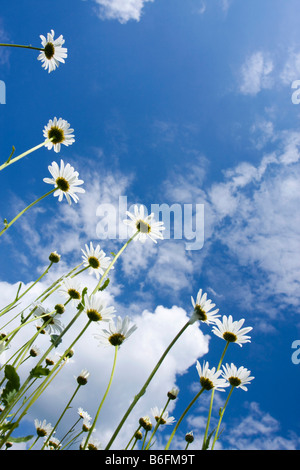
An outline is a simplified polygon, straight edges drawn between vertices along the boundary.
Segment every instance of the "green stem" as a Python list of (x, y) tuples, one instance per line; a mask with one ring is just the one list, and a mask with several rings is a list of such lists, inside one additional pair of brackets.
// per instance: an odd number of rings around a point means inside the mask
[(133, 450), (136, 444), (138, 439), (136, 437), (135, 440), (130, 450)]
[(148, 434), (148, 430), (146, 430), (144, 437), (142, 446), (141, 450), (144, 450), (145, 442), (146, 444), (146, 439)]
[(179, 338), (184, 332), (190, 324), (189, 320), (182, 328), (179, 332), (171, 342), (162, 355), (143, 386), (138, 394), (134, 398), (132, 402), (121, 420), (112, 437), (107, 445), (105, 450), (108, 450), (111, 446), (118, 434), (127, 418), (138, 401), (144, 395), (149, 384), (153, 378), (163, 361), (170, 350)]
[(170, 445), (177, 430), (181, 422), (192, 406), (203, 392), (205, 390), (202, 386), (202, 388), (196, 395), (184, 411), (176, 424), (170, 437), (165, 448), (165, 450), (168, 450)]
[[(84, 431), (82, 429), (78, 434), (73, 437), (69, 442), (59, 449), (60, 450), (64, 450), (67, 446), (71, 445), (71, 443), (75, 440), (82, 434), (83, 434)], [(61, 440), (60, 442), (62, 442)]]
[(44, 51), (46, 49), (42, 48), (38, 48), (31, 46), (20, 45), (14, 44), (8, 44), (0, 43), (0, 47), (11, 47), (22, 48), (36, 50), (40, 51)]
[(226, 400), (225, 404), (220, 413), (219, 421), (217, 427), (212, 445), (211, 450), (213, 450), (216, 440), (217, 442), (219, 430), (225, 411), (226, 408), (231, 395), (234, 388), (234, 386), (231, 386), (231, 388)]
[(34, 446), (40, 437), (41, 436), (37, 436), (36, 438), (28, 449), (29, 450), (31, 450)]
[[(62, 443), (67, 436), (67, 435), (71, 433), (78, 423), (79, 422), (80, 422), (82, 418), (80, 416), (78, 419), (66, 433), (60, 440), (60, 444), (62, 444)], [(62, 449), (63, 448), (59, 449), (62, 450)]]
[[(44, 146), (47, 143), (54, 139), (52, 137), (51, 139), (47, 139), (40, 144), (24, 152), (18, 156), (14, 158), (9, 157), (9, 159), (4, 163), (0, 166), (0, 171), (2, 170), (13, 163), (19, 160), (38, 149)], [(1, 43), (0, 45), (1, 47)]]
[[(65, 358), (68, 353), (74, 346), (74, 345), (81, 337), (84, 334), (91, 322), (89, 319), (87, 323), (69, 347), (67, 349), (64, 354), (55, 365), (51, 371), (51, 372), (44, 380), (40, 385), (37, 390), (35, 394), (28, 404), (24, 409), (22, 413), (18, 419), (11, 428), (1, 442), (1, 447), (6, 441), (14, 430), (19, 424), (21, 420), (26, 414), (29, 409), (34, 403), (45, 389), (48, 385), (49, 380), (53, 374), (63, 361), (63, 365), (66, 363)], [(20, 391), (23, 390), (25, 385), (27, 385), (30, 380), (30, 376), (25, 382), (17, 395), (19, 400), (20, 397)], [(39, 361), (38, 366), (46, 356), (54, 345), (52, 345), (48, 350), (41, 360)], [(80, 311), (77, 315), (79, 315)]]
[(107, 388), (99, 406), (96, 415), (92, 424), (90, 428), (83, 448), (84, 451), (88, 443), (90, 437), (94, 429), (98, 419), (101, 409), (109, 391), (112, 383), (114, 373), (116, 364), (117, 355), (119, 347), (120, 346), (115, 346), (115, 351), (113, 365), (111, 374), (109, 382)]
[(139, 232), (138, 230), (122, 247), (119, 251), (114, 257), (109, 265), (103, 274), (92, 293), (93, 296), (99, 289), (103, 280), (107, 274), (113, 266), (119, 257), (126, 248), (130, 243), (137, 235)]
[[(206, 443), (208, 432), (211, 416), (212, 411), (212, 407), (214, 398), (214, 389), (215, 391), (214, 387), (212, 390), (210, 404), (208, 417), (206, 427), (203, 442), (202, 449), (203, 451), (206, 447)], [(220, 368), (229, 344), (228, 340), (224, 349), (218, 365), (217, 370), (217, 372)]]
[(126, 446), (124, 450), (127, 450), (132, 441), (135, 437), (137, 432), (140, 430), (141, 426), (141, 424), (136, 430)]
[[(49, 354), (56, 346), (62, 338), (72, 326), (76, 321), (82, 313), (82, 309), (78, 311), (78, 312), (72, 319), (62, 332), (57, 339), (56, 343), (53, 343), (44, 354), (37, 364), (36, 367), (38, 367), (42, 364), (44, 360)], [(12, 404), (5, 408), (0, 415), (0, 423), (8, 416), (11, 410), (24, 393), (24, 391), (28, 389), (27, 388), (28, 385), (32, 379), (33, 378), (29, 375), (18, 392), (17, 393), (15, 397), (15, 399)]]
[(81, 385), (79, 384), (78, 384), (74, 392), (68, 402), (62, 413), (56, 423), (51, 432), (45, 441), (41, 449), (42, 451), (44, 448), (47, 444), (57, 428), (63, 417), (70, 406), (70, 405), (77, 393)]
[(45, 194), (32, 203), (24, 209), (10, 222), (6, 225), (4, 229), (0, 232), (0, 236), (12, 225), (27, 211), (36, 204), (57, 190), (57, 186), (50, 191)]
[(15, 304), (18, 301), (25, 295), (42, 279), (49, 271), (53, 263), (51, 262), (44, 272), (34, 282), (19, 296), (19, 291), (14, 301), (4, 308), (4, 312), (2, 309), (0, 316), (1, 316), (8, 312), (7, 311), (11, 310), (11, 309)]

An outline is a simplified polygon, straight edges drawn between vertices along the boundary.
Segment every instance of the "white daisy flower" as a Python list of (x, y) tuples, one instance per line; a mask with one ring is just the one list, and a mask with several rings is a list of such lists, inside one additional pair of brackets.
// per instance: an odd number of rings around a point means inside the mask
[(223, 371), (220, 370), (216, 371), (216, 368), (209, 369), (209, 364), (205, 361), (203, 362), (203, 366), (202, 368), (198, 360), (196, 366), (197, 371), (200, 379), (200, 383), (202, 387), (206, 390), (210, 390), (214, 388), (216, 390), (221, 391), (225, 391), (223, 387), (228, 387), (229, 385), (224, 378), (219, 378)]
[[(101, 450), (102, 448), (100, 441), (96, 439), (91, 436), (85, 448), (85, 450)], [(81, 443), (80, 448), (83, 449), (85, 445), (86, 439), (84, 437)]]
[(48, 73), (52, 72), (58, 67), (60, 63), (65, 63), (65, 58), (67, 58), (67, 48), (62, 47), (65, 42), (62, 35), (57, 38), (54, 41), (54, 37), (55, 33), (52, 29), (51, 32), (47, 34), (47, 38), (40, 34), (40, 36), (44, 50), (39, 54), (38, 59), (42, 61), (42, 66), (46, 71), (48, 68)]
[(242, 319), (238, 321), (234, 321), (231, 315), (228, 317), (224, 315), (221, 321), (217, 319), (215, 321), (216, 326), (213, 326), (212, 331), (219, 337), (226, 341), (236, 343), (242, 347), (242, 343), (250, 342), (250, 336), (245, 335), (254, 328), (251, 327), (241, 328), (244, 323), (245, 319)]
[(137, 205), (134, 206), (134, 214), (131, 214), (128, 210), (126, 213), (130, 219), (122, 221), (131, 228), (134, 235), (137, 231), (138, 233), (134, 240), (140, 240), (143, 244), (149, 237), (153, 242), (157, 243), (156, 239), (163, 239), (163, 234), (160, 232), (165, 229), (163, 222), (156, 222), (154, 219), (154, 214), (152, 213), (145, 217), (144, 207), (142, 204), (139, 209)]
[(64, 326), (60, 320), (53, 315), (47, 315), (40, 319), (40, 320), (37, 324), (37, 329), (42, 329), (44, 333), (45, 332), (50, 335), (55, 334), (59, 334), (63, 331), (64, 327)]
[(106, 307), (107, 303), (103, 298), (102, 293), (97, 293), (89, 297), (87, 295), (85, 302), (85, 312), (91, 321), (111, 321), (114, 316), (115, 311), (114, 307)]
[(251, 383), (249, 382), (255, 378), (250, 376), (251, 373), (252, 372), (242, 366), (238, 368), (232, 363), (230, 364), (232, 365), (227, 364), (222, 366), (223, 368), (223, 377), (228, 381), (230, 385), (234, 387), (243, 389), (244, 391), (248, 390), (246, 386), (244, 386)]
[(177, 397), (179, 393), (179, 388), (175, 386), (169, 391), (168, 391), (167, 395), (170, 400), (175, 400)]
[(52, 432), (53, 428), (51, 424), (49, 423), (47, 424), (46, 420), (40, 421), (37, 418), (36, 420), (35, 418), (34, 423), (38, 437), (44, 437), (48, 436)]
[(152, 427), (152, 425), (151, 420), (149, 416), (144, 416), (139, 419), (139, 423), (141, 427), (142, 427), (147, 431), (151, 431)]
[(156, 421), (158, 423), (161, 425), (170, 425), (174, 423), (175, 422), (175, 418), (171, 416), (169, 416), (169, 412), (167, 411), (163, 412), (163, 409), (160, 409), (159, 411), (158, 407), (153, 407), (155, 408), (151, 408), (151, 410), (152, 414)]
[(55, 450), (59, 449), (60, 446), (61, 448), (61, 445), (59, 439), (56, 438), (52, 436), (49, 440), (47, 444), (50, 449), (54, 449)]
[(195, 440), (194, 439), (193, 431), (188, 432), (185, 436), (185, 441), (190, 444), (191, 443)]
[[(90, 429), (92, 424), (91, 424), (90, 420), (86, 419), (83, 419), (82, 426), (82, 431), (84, 432), (88, 432)], [(95, 431), (94, 429), (93, 432)]]
[(38, 347), (34, 346), (30, 349), (29, 353), (31, 357), (37, 357), (40, 353), (40, 349)]
[(138, 327), (134, 324), (129, 328), (130, 320), (127, 315), (123, 320), (119, 315), (117, 318), (116, 325), (113, 320), (109, 324), (108, 329), (102, 329), (103, 335), (94, 335), (95, 338), (99, 340), (101, 344), (105, 345), (120, 346)]
[(196, 321), (199, 320), (208, 324), (215, 323), (215, 319), (221, 315), (217, 315), (219, 309), (214, 309), (216, 310), (211, 311), (216, 305), (209, 299), (207, 299), (207, 293), (202, 293), (202, 288), (197, 292), (196, 303), (193, 297), (191, 297), (191, 301), (194, 308), (194, 310), (190, 320), (190, 324), (192, 324)]
[(35, 317), (41, 317), (45, 315), (49, 315), (51, 314), (51, 310), (48, 308), (43, 306), (43, 304), (38, 302), (33, 302), (33, 308), (31, 311), (31, 313), (33, 313)]
[(82, 257), (84, 261), (83, 265), (90, 267), (88, 271), (90, 275), (94, 273), (99, 280), (101, 274), (102, 276), (111, 262), (110, 258), (106, 256), (103, 250), (102, 251), (99, 244), (94, 249), (92, 241), (89, 246), (85, 243), (85, 252), (82, 248), (83, 255)]
[(86, 369), (83, 369), (79, 375), (79, 376), (76, 377), (78, 384), (82, 386), (87, 384), (88, 378), (90, 374)]
[(80, 407), (79, 407), (77, 412), (81, 419), (82, 418), (84, 420), (91, 421), (92, 419), (90, 415)]
[[(49, 120), (48, 125), (44, 126), (43, 135), (46, 140), (45, 145), (50, 151), (53, 148), (56, 153), (60, 152), (61, 148), (61, 144), (67, 146), (71, 145), (75, 142), (74, 133), (73, 135), (74, 129), (70, 129), (70, 124), (65, 120), (61, 118), (57, 119), (55, 116), (53, 120)], [(49, 142), (48, 139), (52, 139)]]
[(84, 183), (84, 181), (78, 179), (78, 173), (68, 162), (65, 166), (63, 159), (62, 161), (61, 159), (60, 168), (56, 162), (52, 162), (52, 165), (47, 167), (53, 178), (44, 178), (43, 181), (48, 184), (52, 184), (58, 189), (54, 192), (54, 196), (59, 198), (60, 203), (65, 195), (68, 202), (71, 206), (71, 197), (76, 204), (79, 199), (75, 192), (82, 193), (86, 192), (83, 188), (77, 187)]
[(59, 291), (68, 301), (71, 297), (73, 305), (77, 305), (81, 299), (82, 287), (79, 281), (73, 278), (65, 278), (59, 290)]

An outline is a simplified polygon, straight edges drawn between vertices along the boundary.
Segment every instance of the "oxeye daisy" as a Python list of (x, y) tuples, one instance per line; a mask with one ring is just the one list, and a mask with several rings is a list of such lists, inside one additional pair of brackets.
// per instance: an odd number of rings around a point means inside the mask
[(111, 259), (105, 255), (104, 251), (100, 249), (102, 248), (98, 244), (95, 249), (91, 241), (89, 246), (85, 243), (85, 250), (81, 249), (83, 255), (82, 257), (84, 261), (83, 266), (89, 266), (89, 274), (95, 273), (98, 280), (101, 274), (102, 276), (109, 265), (111, 261)]
[(87, 384), (88, 378), (90, 374), (86, 369), (83, 369), (79, 375), (79, 376), (76, 377), (78, 384), (82, 386)]
[(217, 315), (219, 309), (214, 309), (216, 310), (211, 311), (216, 305), (209, 299), (207, 299), (207, 293), (202, 293), (202, 289), (200, 289), (197, 294), (196, 301), (195, 303), (193, 296), (191, 300), (194, 310), (190, 320), (190, 324), (192, 324), (198, 320), (207, 323), (207, 324), (214, 323), (217, 317), (220, 317), (220, 315)]
[(52, 432), (53, 428), (51, 424), (49, 423), (47, 424), (46, 420), (40, 421), (37, 418), (36, 420), (35, 418), (34, 423), (36, 430), (36, 432), (39, 437), (44, 437), (48, 436)]
[(240, 388), (247, 392), (248, 388), (244, 385), (250, 384), (251, 380), (255, 378), (250, 376), (251, 373), (252, 372), (242, 366), (238, 368), (232, 363), (230, 364), (232, 365), (227, 364), (222, 366), (223, 370), (223, 376), (229, 383), (232, 387)]
[(91, 436), (89, 439), (87, 444), (85, 444), (86, 442), (86, 438), (83, 439), (80, 446), (80, 449), (91, 450), (89, 451), (101, 450), (102, 447), (100, 441), (96, 439)]
[(61, 446), (59, 439), (56, 438), (52, 436), (49, 440), (47, 445), (48, 445), (49, 448), (55, 450), (59, 449)]
[(175, 418), (171, 416), (169, 416), (169, 412), (168, 411), (164, 411), (163, 413), (163, 409), (159, 410), (158, 407), (155, 407), (150, 409), (154, 418), (159, 425), (170, 425), (174, 423), (175, 422)]
[(139, 425), (142, 427), (147, 431), (151, 431), (152, 429), (152, 424), (149, 416), (144, 416), (139, 419)]
[(130, 327), (130, 320), (127, 315), (123, 320), (119, 315), (115, 325), (114, 321), (110, 321), (107, 331), (106, 329), (102, 329), (102, 335), (94, 335), (95, 338), (99, 340), (101, 344), (105, 345), (120, 346), (138, 327), (134, 324)]
[(214, 334), (223, 339), (229, 343), (236, 343), (240, 346), (245, 343), (250, 342), (250, 336), (245, 335), (254, 328), (250, 327), (242, 328), (244, 323), (245, 319), (242, 319), (238, 321), (233, 321), (232, 315), (226, 316), (224, 315), (221, 321), (217, 319), (215, 321), (216, 326), (213, 326), (212, 330)]
[(114, 316), (115, 311), (114, 307), (106, 307), (107, 303), (104, 301), (103, 297), (100, 292), (89, 297), (86, 297), (85, 304), (85, 312), (91, 321), (111, 321)]
[(216, 371), (216, 368), (209, 369), (209, 365), (208, 362), (204, 361), (203, 368), (197, 360), (196, 367), (200, 379), (200, 383), (203, 389), (208, 390), (214, 389), (220, 391), (225, 391), (223, 387), (228, 387), (229, 385), (224, 378), (219, 378), (222, 372), (221, 370)]
[(41, 41), (44, 49), (39, 55), (37, 59), (42, 61), (42, 66), (46, 71), (48, 68), (48, 73), (54, 71), (59, 65), (59, 63), (65, 63), (65, 58), (67, 58), (67, 48), (61, 46), (66, 42), (61, 34), (57, 39), (54, 39), (55, 34), (52, 29), (51, 32), (47, 34), (47, 38), (40, 34)]
[(65, 278), (63, 282), (59, 291), (67, 300), (72, 299), (72, 302), (75, 306), (79, 302), (81, 298), (82, 288), (80, 282), (75, 279), (71, 278)]
[(179, 388), (175, 386), (169, 391), (168, 391), (167, 395), (170, 400), (175, 400), (177, 397), (179, 393)]
[(163, 235), (161, 231), (165, 230), (164, 223), (162, 222), (156, 222), (154, 219), (154, 215), (152, 212), (149, 216), (145, 216), (144, 206), (142, 204), (139, 209), (137, 205), (134, 206), (134, 215), (128, 211), (126, 211), (127, 216), (128, 214), (129, 219), (124, 220), (124, 223), (129, 226), (133, 230), (133, 234), (138, 233), (134, 240), (140, 240), (143, 244), (149, 237), (153, 242), (157, 243), (156, 239), (163, 239)]
[(37, 329), (42, 329), (42, 331), (49, 334), (50, 335), (55, 334), (59, 334), (63, 331), (64, 327), (64, 326), (59, 319), (58, 319), (53, 315), (44, 315), (40, 320), (37, 325)]
[(53, 148), (56, 153), (60, 152), (61, 144), (67, 146), (71, 145), (75, 142), (74, 133), (73, 135), (74, 129), (70, 129), (70, 124), (65, 120), (61, 118), (57, 119), (55, 116), (53, 120), (49, 120), (48, 124), (44, 127), (43, 134), (46, 140), (45, 145), (50, 151)]
[(53, 178), (44, 178), (43, 181), (48, 184), (52, 184), (58, 189), (54, 192), (54, 196), (57, 197), (57, 195), (60, 203), (65, 195), (68, 202), (71, 206), (71, 197), (76, 204), (79, 199), (76, 193), (83, 193), (86, 191), (82, 188), (78, 187), (84, 183), (84, 181), (78, 179), (78, 172), (68, 163), (65, 165), (62, 159), (59, 167), (55, 161), (48, 168)]
[(38, 347), (34, 346), (30, 349), (29, 354), (32, 357), (37, 357), (40, 353), (40, 349)]
[(84, 411), (81, 407), (79, 407), (77, 412), (81, 419), (91, 421), (92, 418), (91, 417), (88, 413), (89, 412)]

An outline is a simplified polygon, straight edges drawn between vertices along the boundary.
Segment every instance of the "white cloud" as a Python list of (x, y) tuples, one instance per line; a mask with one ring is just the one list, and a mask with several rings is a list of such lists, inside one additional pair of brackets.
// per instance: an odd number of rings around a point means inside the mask
[[(121, 347), (118, 354), (116, 369), (112, 386), (100, 416), (96, 434), (105, 447), (108, 441), (135, 394), (139, 391), (160, 357), (171, 341), (188, 320), (187, 312), (175, 305), (169, 309), (159, 305), (153, 311), (145, 310), (137, 315), (130, 316), (139, 328)], [(113, 347), (101, 347), (93, 335), (99, 332), (100, 326), (92, 324), (80, 341), (74, 347), (74, 356), (26, 415), (26, 422), (33, 427), (33, 418), (44, 419), (54, 424), (76, 387), (76, 378), (83, 368), (90, 372), (88, 384), (82, 388), (67, 413), (57, 433), (57, 437), (61, 437), (77, 419), (77, 408), (81, 407), (94, 415), (107, 386), (111, 370), (114, 352)], [(202, 356), (208, 353), (209, 337), (203, 334), (196, 323), (189, 327), (173, 347), (148, 387), (147, 392), (141, 399), (125, 424), (123, 429), (112, 448), (123, 448), (137, 426), (139, 417), (149, 414), (152, 406), (164, 406), (167, 392), (176, 384), (178, 375), (184, 374)], [(25, 327), (12, 344), (12, 348), (0, 358), (6, 359), (35, 332), (34, 323)], [(87, 322), (84, 314), (65, 336), (57, 352), (61, 354)], [(0, 282), (1, 291), (7, 294), (3, 301), (3, 305), (12, 298), (16, 290), (16, 285), (12, 286)], [(26, 298), (25, 306), (44, 290), (49, 284), (42, 281)], [(49, 336), (41, 335), (36, 344), (44, 352), (49, 345)], [(20, 370), (21, 377), (25, 377), (36, 361), (30, 358)], [(79, 278), (82, 283), (91, 289), (96, 280), (83, 273)], [(74, 315), (74, 309), (69, 305), (61, 320), (66, 325)], [(62, 301), (59, 293), (55, 293), (47, 299), (46, 307)], [(114, 305), (114, 298), (109, 288), (104, 293), (110, 305)], [(117, 314), (124, 315), (119, 304), (120, 309)], [(171, 404), (170, 412), (173, 408), (177, 404)], [(11, 324), (6, 331), (11, 331)]]
[[(9, 48), (1, 47), (0, 50), (0, 65), (3, 65), (9, 62), (9, 57), (10, 53)], [(0, 42), (5, 43), (9, 43), (9, 36), (5, 29), (3, 25), (3, 21), (1, 17), (0, 18)]]
[(228, 435), (225, 434), (226, 440), (229, 442), (230, 448), (242, 450), (294, 450), (298, 449), (300, 438), (294, 434), (290, 434), (283, 436), (280, 435), (280, 423), (268, 413), (262, 411), (257, 402), (252, 402), (248, 404), (248, 415), (241, 419), (239, 423), (229, 430)]
[(300, 52), (295, 52), (294, 50), (289, 52), (288, 57), (285, 64), (284, 63), (283, 69), (280, 75), (281, 82), (285, 85), (291, 85), (291, 83), (295, 80), (299, 79), (300, 75)]
[(125, 23), (131, 20), (139, 21), (141, 17), (143, 8), (145, 4), (149, 2), (153, 2), (155, 0), (93, 0), (98, 4), (99, 8), (99, 16), (103, 19), (116, 19), (121, 23)]
[(221, 5), (222, 9), (225, 13), (227, 13), (231, 5), (233, 0), (219, 0), (221, 1)]
[(239, 88), (241, 93), (247, 95), (254, 95), (258, 94), (261, 90), (266, 88), (270, 88), (273, 82), (271, 76), (274, 66), (272, 61), (267, 55), (260, 51), (254, 53), (246, 59), (245, 63), (242, 65), (240, 73), (240, 83)]
[[(299, 180), (300, 176), (299, 153), (300, 138), (298, 133), (292, 130), (280, 132), (275, 130), (272, 122), (261, 122), (263, 132), (267, 135), (266, 139), (275, 149), (264, 155), (256, 165), (243, 160), (233, 168), (226, 170), (220, 182), (207, 185), (204, 172), (199, 185), (195, 184), (195, 175), (199, 174), (200, 167), (197, 163), (187, 173), (183, 167), (181, 172), (168, 180), (164, 186), (169, 197), (186, 202), (190, 200), (205, 204), (205, 241), (197, 262), (198, 273), (204, 267), (216, 240), (221, 243), (229, 254), (228, 266), (223, 266), (220, 272), (221, 278), (226, 270), (236, 277), (240, 266), (247, 267), (249, 274), (253, 275), (253, 283), (244, 286), (237, 280), (235, 292), (241, 292), (241, 301), (250, 300), (250, 305), (258, 299), (265, 308), (266, 315), (276, 315), (272, 308), (268, 309), (265, 303), (270, 295), (279, 296), (281, 305), (296, 305), (300, 303), (299, 288), (300, 266), (298, 252), (300, 231), (299, 207), (300, 203)], [(215, 283), (213, 287), (217, 290), (217, 274), (218, 266), (213, 267), (211, 276)]]

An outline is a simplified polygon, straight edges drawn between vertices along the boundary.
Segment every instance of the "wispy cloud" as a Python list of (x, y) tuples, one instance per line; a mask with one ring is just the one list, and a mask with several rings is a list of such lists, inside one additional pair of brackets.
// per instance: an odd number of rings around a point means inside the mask
[(140, 21), (143, 9), (145, 4), (149, 2), (153, 2), (155, 0), (94, 0), (98, 6), (98, 14), (101, 19), (113, 19), (117, 20), (121, 23), (126, 23), (131, 20)]
[(270, 88), (272, 84), (272, 80), (271, 73), (274, 67), (273, 62), (267, 55), (261, 51), (257, 51), (247, 58), (241, 68), (240, 73), (240, 83), (239, 88), (241, 93), (247, 95), (254, 95), (258, 94), (261, 90), (266, 88)]
[[(0, 16), (0, 41), (1, 43), (5, 43), (9, 42), (9, 36), (7, 32), (4, 27), (2, 18)], [(8, 49), (10, 48), (5, 48), (1, 47), (0, 50), (0, 65), (4, 65), (4, 64), (8, 63), (9, 59), (10, 52)]]
[(241, 419), (239, 423), (231, 429), (226, 438), (231, 449), (247, 450), (294, 450), (298, 448), (300, 440), (298, 436), (293, 433), (285, 434), (283, 437), (280, 433), (280, 423), (268, 413), (262, 410), (257, 402), (252, 402), (247, 405), (248, 414), (245, 417)]
[[(221, 244), (229, 256), (227, 262), (222, 258), (223, 267), (220, 272), (220, 280), (224, 275), (224, 269), (228, 272), (232, 285), (236, 282), (235, 296), (241, 295), (239, 301), (245, 302), (245, 298), (252, 304), (255, 298), (265, 307), (268, 296), (278, 296), (281, 305), (291, 304), (296, 306), (300, 304), (299, 287), (300, 266), (298, 254), (299, 247), (300, 223), (299, 214), (300, 194), (298, 182), (300, 175), (299, 152), (300, 138), (296, 131), (291, 130), (279, 132), (274, 130), (271, 122), (262, 124), (263, 132), (268, 142), (272, 143), (273, 151), (262, 156), (258, 165), (244, 161), (234, 167), (225, 171), (222, 181), (195, 185), (194, 177), (200, 170), (200, 165), (195, 164), (188, 174), (183, 171), (164, 185), (169, 197), (180, 198), (181, 202), (187, 199), (205, 204), (205, 237), (204, 248), (198, 256), (198, 271), (209, 260), (216, 242)], [(244, 287), (238, 273), (241, 266), (247, 268), (250, 277)], [(218, 267), (216, 261), (211, 273), (214, 284), (213, 288), (218, 293)], [(265, 309), (266, 316), (274, 316), (273, 309)]]

